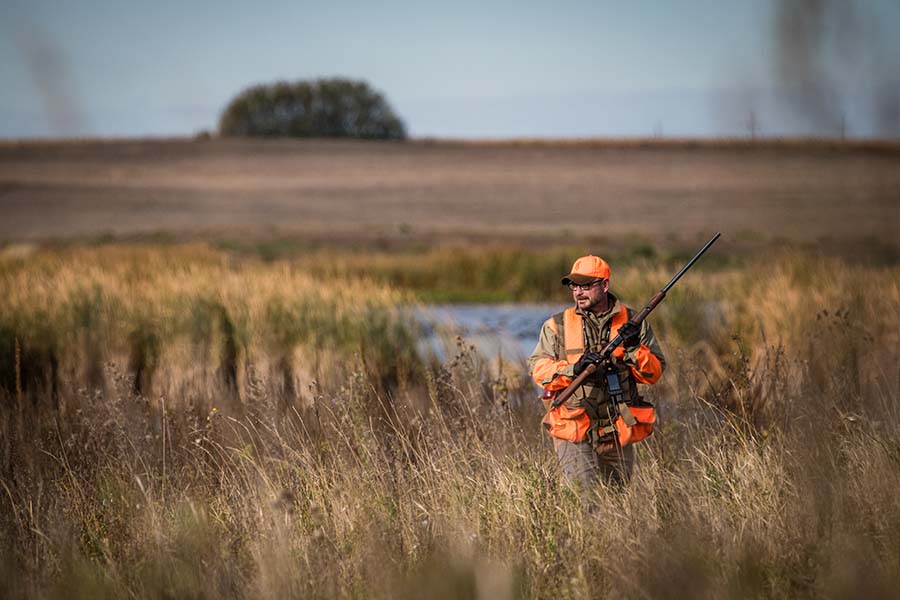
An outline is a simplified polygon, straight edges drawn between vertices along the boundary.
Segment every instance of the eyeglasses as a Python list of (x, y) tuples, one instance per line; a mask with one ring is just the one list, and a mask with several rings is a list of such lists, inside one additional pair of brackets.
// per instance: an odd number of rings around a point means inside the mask
[(572, 291), (580, 290), (583, 291), (589, 291), (592, 287), (605, 281), (604, 279), (600, 279), (587, 284), (577, 284), (571, 282), (567, 284), (568, 289)]

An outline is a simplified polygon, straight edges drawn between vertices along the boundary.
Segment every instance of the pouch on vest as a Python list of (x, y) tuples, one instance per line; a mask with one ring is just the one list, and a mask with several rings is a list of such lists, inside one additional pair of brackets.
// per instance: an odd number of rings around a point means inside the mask
[(590, 428), (591, 421), (584, 407), (571, 409), (564, 404), (547, 412), (542, 420), (542, 424), (551, 437), (572, 442), (580, 442), (584, 440)]
[(608, 394), (616, 415), (613, 425), (598, 428), (598, 440), (616, 431), (619, 445), (622, 446), (642, 440), (652, 433), (655, 420), (655, 409), (652, 404), (644, 402), (633, 402), (629, 405), (625, 399), (621, 385), (618, 371), (611, 365), (605, 373), (606, 377)]
[(626, 423), (622, 416), (617, 416), (615, 423), (615, 428), (618, 434), (619, 445), (622, 446), (640, 441), (652, 434), (654, 424), (656, 420), (655, 411), (655, 407), (651, 404), (645, 403), (641, 405), (632, 405), (627, 407), (635, 421), (633, 425), (629, 427)]

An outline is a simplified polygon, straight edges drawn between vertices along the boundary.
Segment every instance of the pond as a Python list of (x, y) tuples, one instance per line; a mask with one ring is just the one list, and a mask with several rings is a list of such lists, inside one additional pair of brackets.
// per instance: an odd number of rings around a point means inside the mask
[(422, 342), (422, 351), (433, 353), (442, 358), (455, 351), (454, 341), (456, 336), (475, 346), (476, 350), (487, 359), (492, 360), (500, 357), (504, 360), (523, 364), (536, 345), (542, 323), (553, 314), (564, 309), (565, 305), (549, 304), (455, 304), (425, 306), (419, 310), (418, 317), (425, 333)]

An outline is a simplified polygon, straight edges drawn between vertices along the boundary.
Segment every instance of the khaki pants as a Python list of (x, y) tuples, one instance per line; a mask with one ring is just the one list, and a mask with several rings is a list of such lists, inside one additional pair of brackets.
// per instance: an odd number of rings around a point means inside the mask
[(624, 484), (630, 480), (634, 465), (634, 450), (632, 444), (624, 447), (613, 446), (607, 450), (598, 453), (590, 441), (576, 442), (554, 439), (556, 453), (563, 478), (571, 485), (590, 486), (600, 482), (615, 484)]

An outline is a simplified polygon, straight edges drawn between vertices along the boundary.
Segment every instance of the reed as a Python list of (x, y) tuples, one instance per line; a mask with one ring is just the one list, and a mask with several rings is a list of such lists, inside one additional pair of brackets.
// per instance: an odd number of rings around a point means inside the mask
[[(803, 255), (768, 256), (738, 267), (693, 271), (651, 317), (671, 361), (663, 383), (649, 390), (664, 419), (657, 434), (638, 446), (639, 470), (629, 487), (578, 492), (560, 484), (531, 389), (507, 385), (463, 342), (443, 364), (417, 359), (414, 335), (397, 309), (412, 298), (369, 279), (311, 276), (299, 261), (269, 264), (193, 246), (168, 248), (103, 247), (0, 262), (2, 381), (0, 409), (0, 558), (5, 594), (10, 597), (473, 597), (813, 597), (888, 596), (900, 583), (900, 506), (900, 378), (898, 374), (900, 270)], [(669, 264), (648, 257), (617, 270), (614, 288), (637, 305), (669, 274)]]
[[(312, 370), (312, 377), (325, 376), (340, 366), (359, 361), (387, 384), (395, 384), (403, 372), (417, 368), (411, 342), (414, 327), (396, 309), (409, 299), (385, 287), (358, 280), (351, 285), (308, 275), (288, 264), (264, 265), (252, 259), (234, 260), (227, 255), (199, 246), (144, 248), (119, 246), (40, 253), (27, 259), (6, 260), (0, 268), (0, 292), (4, 298), (0, 332), (4, 368), (0, 382), (7, 391), (21, 385), (40, 393), (61, 382), (61, 372), (76, 374), (66, 382), (96, 390), (107, 386), (102, 367), (111, 360), (132, 378), (134, 391), (147, 395), (179, 395), (193, 385), (239, 394), (261, 369)], [(17, 377), (10, 370), (15, 344), (20, 348), (22, 371)]]

